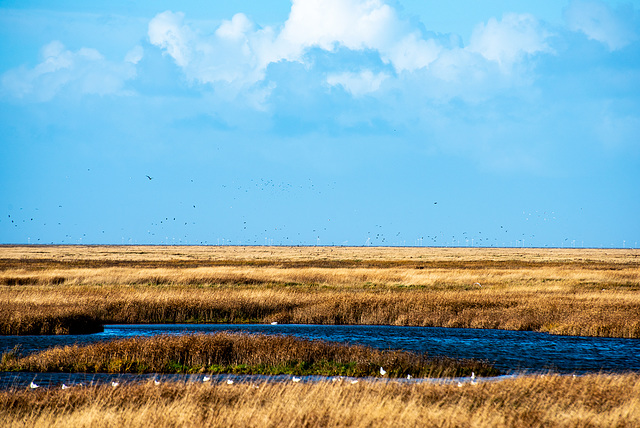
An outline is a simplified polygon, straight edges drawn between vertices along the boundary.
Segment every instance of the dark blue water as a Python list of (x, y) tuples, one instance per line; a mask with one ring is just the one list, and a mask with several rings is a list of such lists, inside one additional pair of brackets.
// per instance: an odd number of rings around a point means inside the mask
[(107, 325), (102, 333), (87, 335), (53, 336), (0, 336), (0, 352), (6, 352), (19, 344), (22, 355), (61, 345), (86, 344), (107, 340), (136, 336), (149, 336), (161, 334), (208, 333), (225, 331), (291, 335), (304, 338), (365, 345), (381, 349), (408, 350), (435, 356), (446, 356), (456, 358), (471, 358), (489, 361), (504, 373), (552, 371), (561, 374), (599, 372), (640, 372), (640, 339), (626, 339), (558, 336), (535, 332), (523, 332), (500, 330), (380, 326), (287, 325), (198, 325), (185, 324), (181, 325)]

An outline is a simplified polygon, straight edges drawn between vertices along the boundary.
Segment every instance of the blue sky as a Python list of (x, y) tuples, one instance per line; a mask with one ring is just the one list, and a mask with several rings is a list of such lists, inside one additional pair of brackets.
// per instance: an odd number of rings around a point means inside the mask
[(188, 1), (1, 1), (0, 13), (0, 243), (110, 244), (405, 245), (443, 246), (638, 247), (640, 233), (640, 2), (591, 0), (491, 1), (325, 0), (204, 2)]

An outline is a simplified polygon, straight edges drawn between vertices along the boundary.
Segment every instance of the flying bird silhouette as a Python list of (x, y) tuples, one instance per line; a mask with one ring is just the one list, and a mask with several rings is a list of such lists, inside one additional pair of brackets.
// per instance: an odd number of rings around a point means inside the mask
[(154, 178), (148, 175), (145, 176), (150, 180), (151, 180), (153, 179)]

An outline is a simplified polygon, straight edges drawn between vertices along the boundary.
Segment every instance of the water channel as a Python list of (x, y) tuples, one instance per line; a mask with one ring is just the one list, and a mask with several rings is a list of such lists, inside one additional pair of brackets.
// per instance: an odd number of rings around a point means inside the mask
[[(166, 325), (106, 325), (103, 332), (89, 335), (51, 336), (0, 336), (0, 352), (6, 352), (18, 344), (23, 355), (53, 347), (75, 344), (87, 344), (107, 340), (137, 336), (151, 336), (161, 334), (212, 333), (223, 331), (290, 335), (303, 338), (364, 345), (382, 349), (397, 349), (425, 353), (431, 356), (444, 356), (456, 358), (473, 358), (489, 361), (506, 374), (553, 372), (561, 374), (581, 374), (597, 372), (640, 372), (640, 339), (600, 338), (550, 335), (545, 333), (499, 330), (381, 326), (291, 325), (266, 325), (262, 324), (244, 325), (216, 324), (197, 325), (189, 324)], [(26, 384), (36, 378), (48, 383), (61, 382), (61, 375), (69, 382), (85, 382), (102, 378), (103, 376), (78, 374), (75, 378), (68, 374), (30, 374), (0, 373), (0, 386)]]

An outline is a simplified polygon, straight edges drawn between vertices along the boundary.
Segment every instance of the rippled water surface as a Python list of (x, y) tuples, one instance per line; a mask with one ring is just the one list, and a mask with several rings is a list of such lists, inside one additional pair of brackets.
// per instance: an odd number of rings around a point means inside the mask
[[(63, 336), (0, 336), (0, 351), (5, 352), (20, 344), (20, 352), (24, 354), (62, 345), (85, 344), (112, 339), (139, 336), (151, 336), (161, 334), (208, 333), (226, 331), (291, 335), (304, 338), (365, 345), (381, 349), (398, 349), (425, 352), (432, 356), (445, 356), (457, 358), (472, 358), (488, 360), (504, 373), (551, 371), (563, 374), (574, 373), (640, 371), (640, 339), (624, 339), (558, 336), (535, 332), (520, 332), (499, 330), (377, 326), (286, 325), (226, 325), (216, 324), (200, 325), (185, 324), (181, 325), (107, 325), (102, 333), (87, 335)], [(25, 377), (48, 379), (44, 374), (31, 375), (0, 374), (0, 383), (14, 382), (23, 383)], [(100, 382), (101, 376), (83, 375), (77, 378), (77, 382), (96, 380)], [(70, 382), (75, 382), (69, 374), (49, 375), (60, 383), (63, 376)]]

